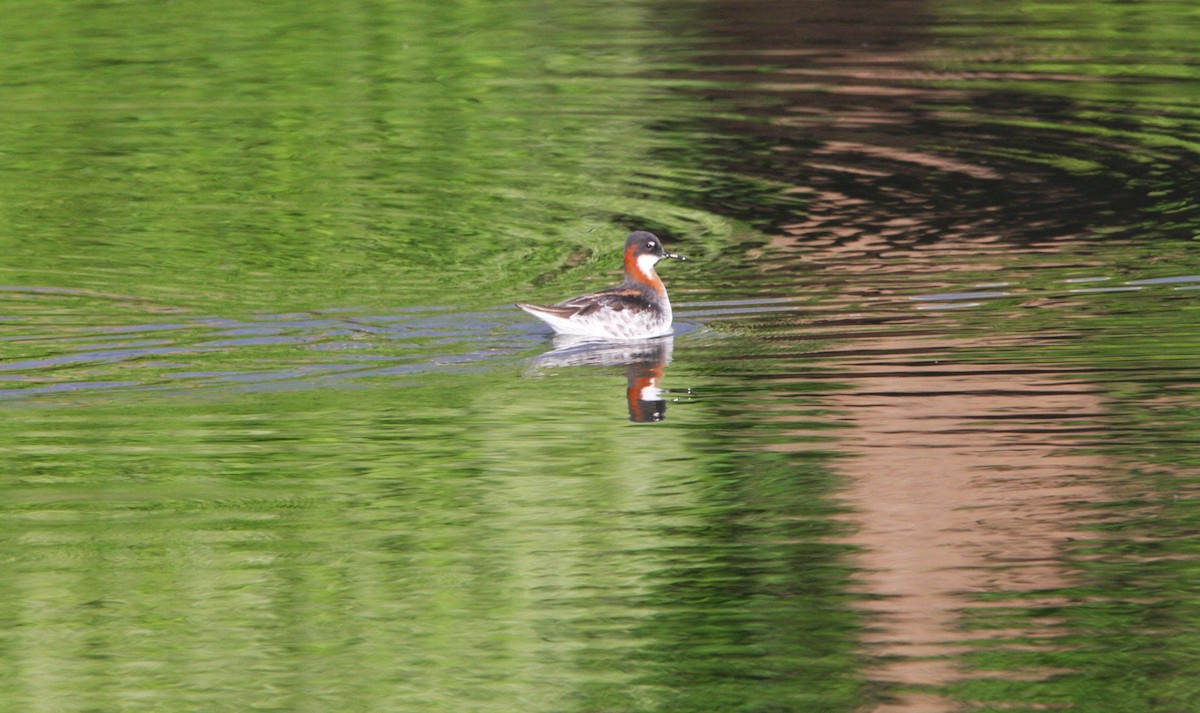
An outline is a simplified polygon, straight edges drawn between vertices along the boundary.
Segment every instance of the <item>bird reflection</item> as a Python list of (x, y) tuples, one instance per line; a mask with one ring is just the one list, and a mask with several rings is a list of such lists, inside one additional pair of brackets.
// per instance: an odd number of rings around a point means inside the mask
[(650, 339), (618, 342), (589, 339), (559, 334), (554, 339), (552, 350), (534, 358), (533, 362), (540, 367), (555, 367), (593, 365), (598, 366), (624, 366), (627, 378), (626, 394), (630, 421), (637, 423), (659, 422), (665, 419), (667, 403), (663, 396), (668, 391), (659, 387), (666, 367), (670, 362), (673, 348), (673, 337), (669, 336)]

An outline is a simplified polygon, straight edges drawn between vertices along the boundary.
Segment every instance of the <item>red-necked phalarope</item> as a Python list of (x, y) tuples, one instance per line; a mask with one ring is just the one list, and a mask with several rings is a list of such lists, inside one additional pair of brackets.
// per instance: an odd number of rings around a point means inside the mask
[(616, 339), (645, 339), (671, 333), (672, 311), (665, 287), (653, 268), (660, 259), (669, 258), (685, 261), (686, 257), (666, 252), (657, 237), (649, 232), (639, 231), (631, 234), (625, 243), (624, 258), (625, 279), (622, 284), (612, 288), (566, 300), (551, 306), (542, 306), (518, 303), (518, 307), (547, 323), (558, 333), (589, 337)]

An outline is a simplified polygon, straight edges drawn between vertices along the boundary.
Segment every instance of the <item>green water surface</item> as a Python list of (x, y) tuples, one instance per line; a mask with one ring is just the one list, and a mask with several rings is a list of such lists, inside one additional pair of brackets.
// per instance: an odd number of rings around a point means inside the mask
[[(715, 712), (991, 710), (1190, 711), (1200, 706), (1196, 550), (1200, 276), (1200, 80), (1193, 56), (1200, 20), (1187, 2), (1073, 3), (501, 2), (0, 2), (0, 660), (0, 711), (628, 711)], [(559, 299), (617, 281), (620, 244), (631, 229), (649, 229), (696, 262), (663, 266), (679, 329), (649, 360), (611, 349), (556, 356), (546, 331), (510, 303)], [(957, 539), (871, 565), (873, 511), (856, 493), (918, 460), (933, 483), (967, 483), (982, 493), (979, 503), (946, 502), (946, 516), (981, 508), (969, 533), (977, 559), (944, 565), (977, 585), (877, 585), (876, 573), (951, 552)], [(666, 420), (631, 423), (634, 376), (660, 368)], [(926, 595), (948, 617), (934, 649), (904, 649), (927, 631), (895, 614)], [(1002, 516), (1047, 533), (1048, 553), (1009, 537)], [(948, 665), (938, 676), (909, 675), (906, 663)], [(1021, 501), (1052, 478), (1063, 494)]]

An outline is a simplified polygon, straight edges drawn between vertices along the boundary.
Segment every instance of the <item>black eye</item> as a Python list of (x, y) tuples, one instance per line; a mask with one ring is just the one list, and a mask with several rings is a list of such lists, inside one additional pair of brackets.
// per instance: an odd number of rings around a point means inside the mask
[(655, 247), (655, 243), (654, 241), (650, 241), (647, 243), (647, 247), (651, 248)]

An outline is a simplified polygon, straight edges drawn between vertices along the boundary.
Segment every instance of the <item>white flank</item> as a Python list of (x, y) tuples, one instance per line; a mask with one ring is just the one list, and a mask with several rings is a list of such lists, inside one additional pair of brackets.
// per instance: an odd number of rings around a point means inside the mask
[(663, 313), (648, 311), (637, 313), (627, 311), (617, 312), (607, 309), (603, 309), (586, 316), (566, 318), (540, 311), (535, 308), (521, 307), (528, 313), (540, 319), (553, 328), (555, 332), (562, 334), (613, 339), (643, 339), (670, 334), (672, 330), (672, 317), (669, 302)]

